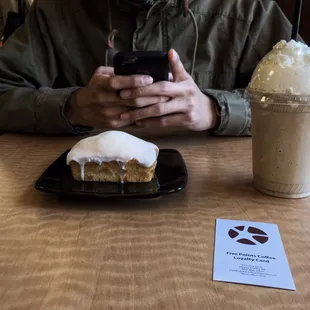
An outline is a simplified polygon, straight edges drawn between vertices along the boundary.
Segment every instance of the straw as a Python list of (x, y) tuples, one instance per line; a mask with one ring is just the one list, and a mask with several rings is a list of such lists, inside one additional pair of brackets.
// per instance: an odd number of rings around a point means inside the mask
[(293, 26), (291, 39), (297, 41), (298, 37), (300, 24), (301, 14), (302, 10), (303, 0), (296, 0), (295, 11), (294, 18), (294, 22)]

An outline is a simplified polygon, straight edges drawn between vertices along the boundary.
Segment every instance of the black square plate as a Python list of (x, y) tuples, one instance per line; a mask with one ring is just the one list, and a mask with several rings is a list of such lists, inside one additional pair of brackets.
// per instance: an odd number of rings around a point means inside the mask
[(175, 150), (166, 149), (159, 151), (158, 160), (155, 172), (156, 176), (150, 183), (128, 183), (122, 184), (118, 183), (88, 182), (75, 181), (72, 176), (70, 167), (66, 165), (66, 156), (70, 150), (68, 150), (59, 157), (42, 175), (35, 184), (35, 188), (40, 191), (58, 194), (81, 196), (87, 196), (107, 198), (154, 198), (173, 193), (178, 192), (184, 189), (187, 183), (187, 171), (185, 163), (180, 153)]

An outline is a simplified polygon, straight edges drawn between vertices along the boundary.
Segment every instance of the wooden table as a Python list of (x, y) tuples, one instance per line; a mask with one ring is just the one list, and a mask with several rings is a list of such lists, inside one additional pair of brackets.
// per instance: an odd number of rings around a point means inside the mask
[[(32, 185), (50, 163), (76, 142), (79, 138), (6, 135), (0, 137), (0, 309), (5, 309), (215, 309), (310, 309), (310, 200), (282, 200), (263, 195), (252, 188), (251, 159), (251, 140), (247, 138), (208, 138), (203, 134), (172, 133), (168, 135), (146, 132), (142, 137), (151, 140), (163, 148), (175, 148), (182, 152), (189, 170), (189, 182), (185, 191), (158, 200), (111, 202), (61, 198), (35, 191)], [(224, 218), (278, 223), (297, 288), (297, 292), (217, 282), (212, 281), (215, 218)]]

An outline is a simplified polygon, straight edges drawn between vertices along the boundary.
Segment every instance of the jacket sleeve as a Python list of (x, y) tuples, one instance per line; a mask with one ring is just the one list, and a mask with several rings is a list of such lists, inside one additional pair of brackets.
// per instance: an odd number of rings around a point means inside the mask
[(0, 49), (0, 131), (7, 132), (37, 132), (49, 134), (60, 134), (64, 133), (79, 134), (84, 133), (87, 129), (76, 127), (72, 127), (67, 121), (64, 116), (64, 109), (66, 101), (77, 88), (74, 87), (59, 89), (54, 88), (56, 82), (59, 77), (58, 63), (48, 30), (44, 21), (44, 16), (40, 16), (40, 11), (35, 2), (27, 17), (25, 24), (17, 30), (13, 36)]
[(252, 124), (251, 119), (251, 111), (249, 102), (245, 99), (244, 94), (245, 89), (250, 81), (252, 75), (255, 68), (262, 58), (272, 49), (275, 44), (281, 40), (290, 40), (291, 24), (279, 7), (274, 1), (264, 0), (258, 0), (252, 9), (252, 16), (243, 51), (238, 68), (236, 83), (235, 82), (236, 89), (232, 91), (224, 91), (208, 89), (203, 91), (205, 94), (210, 96), (216, 100), (221, 110), (221, 120), (219, 128), (213, 133), (216, 135), (245, 136), (250, 136)]

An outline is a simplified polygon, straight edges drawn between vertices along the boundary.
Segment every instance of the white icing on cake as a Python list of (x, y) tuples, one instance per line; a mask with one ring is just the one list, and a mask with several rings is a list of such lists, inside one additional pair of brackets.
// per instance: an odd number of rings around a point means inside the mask
[(158, 148), (157, 146), (127, 133), (120, 131), (108, 131), (97, 135), (83, 139), (76, 144), (67, 155), (67, 165), (69, 165), (71, 161), (77, 162), (81, 168), (81, 177), (84, 181), (84, 165), (88, 162), (94, 162), (99, 164), (99, 165), (105, 162), (117, 161), (123, 168), (127, 162), (133, 159), (135, 159), (143, 166), (147, 168), (151, 167), (157, 160)]

